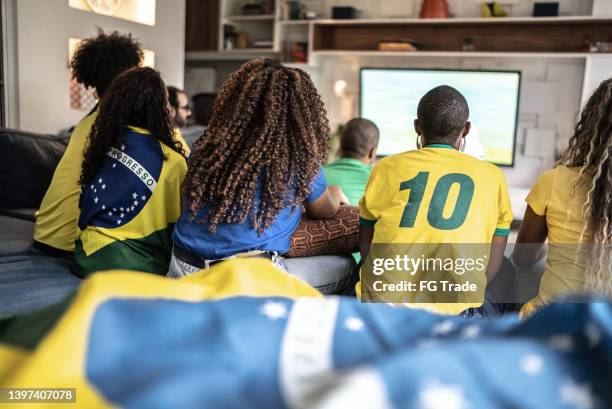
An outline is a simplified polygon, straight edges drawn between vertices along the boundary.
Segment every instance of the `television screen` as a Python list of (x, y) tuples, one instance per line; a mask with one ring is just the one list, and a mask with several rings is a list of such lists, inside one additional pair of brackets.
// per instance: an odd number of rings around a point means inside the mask
[(464, 95), (469, 105), (472, 130), (466, 138), (466, 153), (499, 165), (512, 166), (514, 162), (514, 155), (520, 85), (520, 71), (496, 71), (413, 69), (392, 69), (362, 68), (360, 74), (360, 116), (374, 121), (380, 129), (381, 135), (378, 151), (379, 155), (384, 156), (398, 153), (416, 148), (416, 135), (412, 122), (416, 118), (418, 102), (427, 91), (439, 85), (448, 85), (455, 88)]

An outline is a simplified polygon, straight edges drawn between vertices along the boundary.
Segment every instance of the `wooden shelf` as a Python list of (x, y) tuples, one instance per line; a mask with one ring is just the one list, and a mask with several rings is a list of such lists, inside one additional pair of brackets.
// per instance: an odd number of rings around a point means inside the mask
[(259, 57), (273, 57), (278, 58), (280, 53), (276, 51), (267, 49), (234, 49), (236, 50), (214, 51), (190, 51), (185, 53), (185, 60), (190, 62), (205, 61), (241, 61)]
[(310, 23), (316, 22), (318, 20), (282, 20), (278, 22), (282, 25), (290, 26), (295, 25), (307, 25)]
[(434, 24), (438, 25), (469, 24), (507, 24), (526, 23), (530, 24), (535, 23), (548, 23), (555, 24), (571, 22), (580, 22), (584, 23), (599, 22), (608, 22), (612, 20), (612, 16), (603, 17), (589, 16), (561, 16), (557, 17), (520, 17), (486, 18), (479, 17), (469, 18), (428, 18), (424, 19), (418, 18), (379, 18), (357, 19), (321, 19), (309, 20), (317, 24), (328, 25), (359, 25), (382, 24)]
[(431, 57), (452, 58), (557, 58), (570, 59), (585, 58), (588, 56), (594, 56), (611, 55), (602, 53), (588, 53), (584, 52), (578, 53), (554, 53), (532, 52), (468, 52), (458, 51), (454, 52), (450, 51), (379, 51), (375, 50), (369, 51), (350, 51), (324, 50), (322, 51), (313, 51), (312, 56), (342, 56), (371, 57), (394, 57), (427, 58)]
[(269, 21), (274, 20), (275, 16), (276, 15), (270, 14), (266, 14), (268, 15), (236, 15), (226, 16), (224, 19), (228, 21), (238, 21), (242, 22), (257, 21)]
[(258, 52), (263, 53), (271, 53), (275, 52), (275, 50), (271, 48), (233, 48), (235, 49), (221, 51), (221, 52), (232, 53), (254, 53)]
[(187, 52), (194, 51), (212, 51), (219, 49), (220, 20), (219, 16), (220, 10), (220, 5), (218, 1), (187, 0), (185, 8), (185, 49)]
[(464, 38), (471, 38), (479, 53), (568, 53), (573, 54), (585, 52), (588, 41), (605, 41), (612, 42), (612, 18), (575, 17), (555, 18), (443, 19), (422, 19), (348, 20), (340, 21), (334, 20), (318, 21), (313, 24), (313, 51), (350, 51), (354, 52), (377, 51), (379, 41), (410, 39), (417, 42), (421, 53), (426, 52), (461, 52)]

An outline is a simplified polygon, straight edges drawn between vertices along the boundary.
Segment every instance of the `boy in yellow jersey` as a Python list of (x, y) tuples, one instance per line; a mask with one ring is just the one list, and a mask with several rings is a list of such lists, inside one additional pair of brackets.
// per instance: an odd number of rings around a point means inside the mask
[[(97, 107), (76, 126), (72, 134), (66, 150), (56, 169), (49, 187), (44, 197), (39, 210), (36, 215), (36, 222), (34, 234), (34, 246), (48, 254), (69, 256), (74, 250), (77, 231), (79, 188), (78, 182), (82, 163), (82, 155), (97, 114)], [(81, 41), (70, 62), (71, 73), (78, 83), (95, 88), (97, 96), (101, 98), (114, 79), (120, 74), (130, 68), (140, 65), (143, 59), (143, 53), (140, 43), (128, 35), (124, 35), (115, 31), (107, 34), (100, 30), (97, 36)], [(187, 154), (188, 147), (179, 133), (175, 132), (175, 138), (181, 142)]]
[(424, 308), (447, 314), (457, 314), (469, 307), (478, 307), (484, 301), (484, 289), (500, 267), (512, 217), (507, 184), (501, 171), (495, 166), (467, 155), (461, 152), (470, 129), (469, 110), (466, 100), (457, 90), (447, 86), (440, 86), (429, 91), (419, 102), (417, 118), (414, 122), (419, 149), (383, 158), (374, 168), (360, 204), (360, 231), (361, 253), (365, 261), (361, 271), (361, 297), (367, 301), (405, 302), (408, 306)]

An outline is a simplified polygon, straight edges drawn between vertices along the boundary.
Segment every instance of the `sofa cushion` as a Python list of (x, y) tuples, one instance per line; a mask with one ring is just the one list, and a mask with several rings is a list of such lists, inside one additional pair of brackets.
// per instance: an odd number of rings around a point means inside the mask
[(343, 204), (333, 218), (321, 220), (316, 220), (308, 218), (304, 212), (301, 221), (291, 239), (291, 247), (286, 257), (300, 257), (347, 254), (358, 251), (359, 245), (359, 208), (355, 206), (344, 206)]
[(4, 128), (0, 128), (0, 187), (0, 209), (11, 209), (38, 208), (51, 181), (55, 169), (67, 145), (68, 138), (33, 133)]

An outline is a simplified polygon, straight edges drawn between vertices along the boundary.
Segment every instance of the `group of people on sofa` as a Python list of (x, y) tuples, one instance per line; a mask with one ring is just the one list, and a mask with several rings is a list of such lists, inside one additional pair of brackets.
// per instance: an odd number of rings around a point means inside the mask
[[(481, 279), (490, 283), (500, 269), (513, 217), (505, 177), (496, 166), (462, 153), (470, 131), (469, 107), (462, 94), (447, 85), (434, 88), (421, 98), (414, 126), (418, 136), (418, 149), (380, 159), (374, 166), (379, 135), (375, 123), (357, 117), (346, 124), (341, 135), (342, 158), (325, 167), (330, 129), (323, 101), (309, 76), (299, 69), (286, 67), (272, 59), (255, 59), (244, 64), (228, 78), (219, 91), (208, 127), (190, 151), (173, 121), (178, 109), (188, 114), (187, 101), (176, 102), (156, 70), (142, 66), (142, 48), (131, 36), (113, 32), (82, 41), (69, 63), (75, 80), (96, 90), (100, 104), (76, 126), (37, 215), (34, 242), (37, 248), (48, 253), (73, 258), (79, 276), (111, 269), (126, 269), (176, 277), (184, 277), (233, 257), (265, 258), (286, 271), (284, 255), (303, 214), (312, 219), (332, 219), (342, 204), (360, 205), (361, 262), (365, 261), (372, 243), (480, 243), (489, 246), (489, 261)], [(610, 242), (612, 237), (612, 80), (605, 80), (586, 103), (571, 140), (556, 167), (541, 174), (527, 198), (527, 210), (519, 231), (512, 262), (518, 268), (531, 265), (543, 257), (542, 244), (547, 240), (551, 245), (538, 295), (522, 309), (527, 313), (561, 295), (584, 292), (612, 295)], [(461, 313), (461, 304), (437, 308), (434, 302), (434, 311), (454, 314)], [(552, 246), (559, 243), (576, 245), (581, 250), (572, 253)]]

